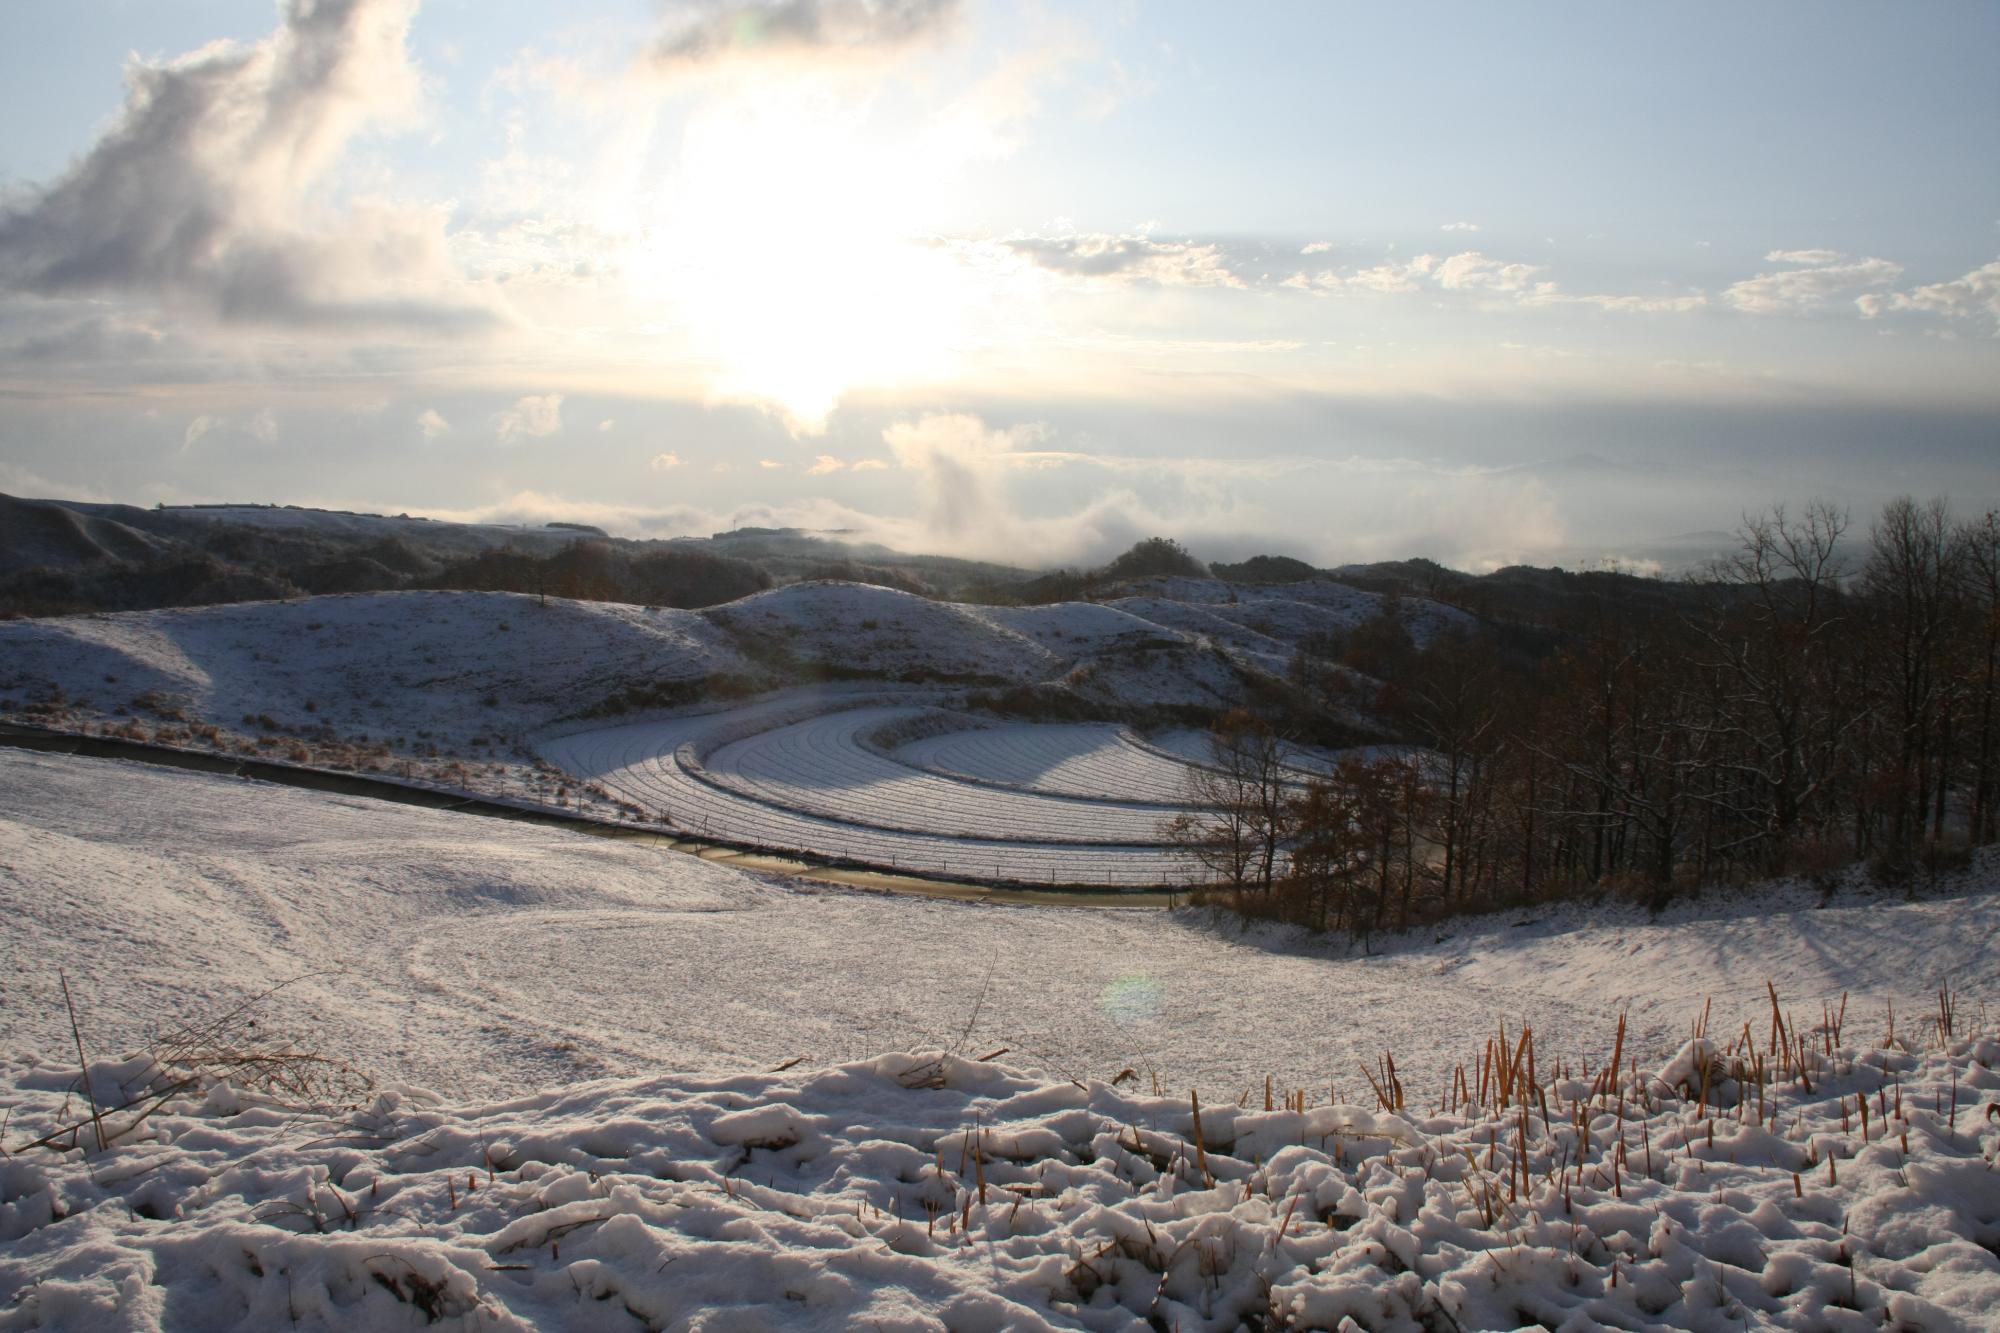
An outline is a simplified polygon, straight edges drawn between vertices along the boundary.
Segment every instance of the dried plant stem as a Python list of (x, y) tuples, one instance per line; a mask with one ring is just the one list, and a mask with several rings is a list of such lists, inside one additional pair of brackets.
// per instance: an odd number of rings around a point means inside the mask
[(84, 1052), (77, 1015), (65, 973), (59, 969), (59, 980), (67, 1008), (87, 1099), (91, 1109), (91, 1120), (99, 1152), (104, 1151), (106, 1144), (102, 1121), (94, 1095), (88, 1062)]

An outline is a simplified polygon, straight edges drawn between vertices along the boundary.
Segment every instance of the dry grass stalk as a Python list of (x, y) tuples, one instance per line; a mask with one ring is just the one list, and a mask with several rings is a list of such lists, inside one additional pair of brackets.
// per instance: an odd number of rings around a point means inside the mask
[(1198, 1090), (1191, 1089), (1191, 1102), (1193, 1121), (1193, 1132), (1197, 1154), (1198, 1164), (1208, 1188), (1213, 1189), (1215, 1182), (1207, 1161), (1199, 1104)]
[[(139, 1072), (119, 1085), (117, 1105), (106, 1105), (92, 1096), (92, 1116), (63, 1126), (13, 1151), (52, 1146), (67, 1137), (72, 1145), (85, 1126), (93, 1127), (103, 1147), (116, 1144), (182, 1093), (226, 1082), (287, 1110), (334, 1118), (352, 1111), (373, 1088), (372, 1082), (349, 1065), (304, 1048), (259, 1024), (253, 1012), (270, 997), (307, 977), (298, 977), (250, 997), (218, 1015), (155, 1035), (150, 1044), (152, 1057)], [(76, 1039), (87, 1086), (89, 1077), (79, 1034)], [(110, 1119), (128, 1111), (134, 1114), (114, 1126)], [(61, 978), (73, 1014), (65, 976)]]
[(92, 1083), (88, 1061), (85, 1055), (74, 1002), (67, 982), (66, 973), (59, 969), (59, 979), (65, 1002), (79, 1060), (79, 1067), (91, 1113), (89, 1118), (94, 1131), (98, 1150), (102, 1152), (107, 1145), (102, 1121)]

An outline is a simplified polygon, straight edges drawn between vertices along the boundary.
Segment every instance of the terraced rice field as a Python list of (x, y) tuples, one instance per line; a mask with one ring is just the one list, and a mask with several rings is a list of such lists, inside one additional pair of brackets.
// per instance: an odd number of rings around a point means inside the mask
[(1102, 799), (1115, 792), (1130, 800), (1175, 805), (1180, 802), (1190, 762), (1205, 758), (1205, 740), (1194, 733), (1188, 756), (1170, 757), (1145, 744), (1125, 728), (1110, 724), (1052, 724), (963, 730), (913, 741), (895, 750), (897, 758), (917, 768), (974, 781), (995, 782), (1046, 795)]
[(589, 731), (546, 741), (543, 757), (693, 836), (922, 874), (1013, 883), (1146, 887), (1188, 883), (1193, 868), (1164, 839), (1164, 826), (1181, 809), (1188, 771), (1202, 760), (1201, 737), (1192, 733), (1149, 742), (1115, 725), (983, 725), (965, 717), (964, 727), (885, 749), (874, 737), (934, 711), (925, 696), (852, 700), (845, 707), (781, 700), (721, 713)]

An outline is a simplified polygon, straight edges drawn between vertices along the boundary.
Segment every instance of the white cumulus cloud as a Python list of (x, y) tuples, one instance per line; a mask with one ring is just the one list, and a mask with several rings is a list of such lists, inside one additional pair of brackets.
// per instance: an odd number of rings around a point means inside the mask
[(523, 395), (513, 406), (498, 413), (495, 419), (496, 430), (501, 443), (511, 443), (524, 439), (545, 437), (562, 430), (561, 409), (563, 394)]
[[(1722, 293), (1724, 301), (1740, 311), (1753, 314), (1802, 314), (1825, 308), (1832, 299), (1873, 287), (1892, 285), (1904, 270), (1899, 264), (1880, 258), (1849, 259), (1836, 255), (1825, 263), (1790, 258), (1795, 267), (1764, 273), (1734, 283)], [(1832, 252), (1789, 252), (1817, 257)]]
[(1995, 260), (1956, 279), (1918, 287), (1909, 292), (1869, 293), (1856, 299), (1864, 318), (1874, 318), (1888, 312), (1921, 312), (1962, 319), (1985, 316), (2000, 321), (2000, 260)]

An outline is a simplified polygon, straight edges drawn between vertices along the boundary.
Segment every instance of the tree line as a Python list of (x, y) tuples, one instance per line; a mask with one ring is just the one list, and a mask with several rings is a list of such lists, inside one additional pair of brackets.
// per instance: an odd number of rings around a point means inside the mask
[(1864, 534), (1851, 533), (1848, 514), (1825, 502), (1745, 518), (1735, 551), (1662, 597), (1599, 599), (1535, 625), (1453, 631), (1415, 645), (1394, 608), (1336, 643), (1308, 645), (1294, 662), (1294, 682), (1324, 708), (1371, 708), (1416, 748), (1357, 754), (1309, 781), (1287, 765), (1281, 725), (1246, 712), (1226, 716), (1211, 732), (1212, 762), (1193, 780), (1186, 811), (1169, 830), (1208, 880), (1228, 887), (1247, 909), (1359, 935), (1436, 916), (1590, 891), (1621, 890), (1658, 909), (1690, 886), (1800, 872), (1826, 884), (1857, 859), (1893, 880), (1995, 839), (2000, 816), (2000, 511), (1956, 521), (1944, 500), (1890, 502)]

